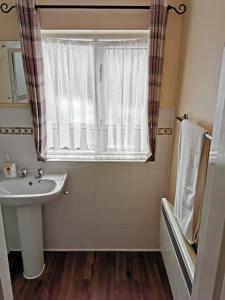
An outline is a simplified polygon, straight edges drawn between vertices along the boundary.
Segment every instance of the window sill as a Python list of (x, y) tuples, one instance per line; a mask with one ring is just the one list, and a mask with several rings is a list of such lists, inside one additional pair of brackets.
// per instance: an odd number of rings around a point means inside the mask
[(62, 155), (50, 154), (52, 155), (47, 155), (47, 161), (51, 162), (51, 161), (80, 162), (143, 162), (141, 163), (146, 162), (146, 161), (149, 156), (150, 155), (134, 155), (122, 156), (116, 155), (118, 156), (106, 155), (101, 155), (97, 156), (93, 155), (67, 155)]
[(92, 162), (96, 163), (97, 162), (101, 163), (108, 162), (113, 162), (132, 163), (145, 163), (147, 159), (138, 159), (140, 160), (132, 159), (116, 159), (112, 160), (108, 159), (101, 160), (93, 159), (74, 159), (56, 158), (47, 158), (46, 162), (58, 162), (56, 161), (65, 162)]

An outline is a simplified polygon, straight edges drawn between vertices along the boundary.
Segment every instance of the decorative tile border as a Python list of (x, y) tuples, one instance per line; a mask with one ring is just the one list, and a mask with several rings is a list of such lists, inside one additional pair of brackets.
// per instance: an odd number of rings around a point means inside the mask
[(158, 135), (172, 135), (172, 128), (158, 128)]
[(7, 135), (32, 135), (33, 133), (33, 128), (27, 127), (0, 127), (0, 134)]
[[(33, 128), (27, 127), (0, 127), (0, 134), (7, 135), (32, 135), (33, 133)], [(172, 128), (158, 128), (158, 135), (172, 135)]]

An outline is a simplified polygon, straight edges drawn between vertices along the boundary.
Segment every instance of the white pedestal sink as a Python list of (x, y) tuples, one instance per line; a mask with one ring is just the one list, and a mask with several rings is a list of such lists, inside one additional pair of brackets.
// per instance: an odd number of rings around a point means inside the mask
[(0, 183), (0, 204), (10, 206), (14, 206), (17, 210), (18, 224), (22, 254), (24, 271), (24, 277), (28, 279), (33, 279), (39, 277), (42, 273), (44, 269), (43, 241), (42, 224), (42, 217), (41, 206), (48, 201), (56, 199), (64, 190), (67, 174), (56, 175), (56, 174), (49, 175), (42, 176), (42, 178), (38, 179), (33, 176), (30, 176), (22, 178), (6, 179), (1, 178)]

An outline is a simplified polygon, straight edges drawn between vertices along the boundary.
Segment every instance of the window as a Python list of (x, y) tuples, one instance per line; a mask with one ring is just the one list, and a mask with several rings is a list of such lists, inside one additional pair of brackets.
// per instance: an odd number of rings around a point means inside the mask
[(145, 160), (149, 155), (147, 112), (147, 97), (148, 90), (147, 86), (148, 76), (148, 38), (130, 36), (125, 38), (91, 36), (81, 38), (76, 36), (49, 36), (43, 35), (42, 41), (43, 47), (45, 78), (45, 93), (47, 105), (47, 159), (80, 160)]

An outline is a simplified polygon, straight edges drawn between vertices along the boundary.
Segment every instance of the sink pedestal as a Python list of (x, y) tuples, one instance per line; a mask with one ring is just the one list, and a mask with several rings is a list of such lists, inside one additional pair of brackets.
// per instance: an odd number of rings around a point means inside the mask
[(13, 207), (16, 207), (20, 240), (24, 270), (24, 278), (31, 279), (39, 277), (42, 273), (44, 269), (43, 237), (42, 228), (42, 213), (41, 206), (50, 201), (57, 199), (64, 190), (67, 176), (67, 172), (63, 174), (48, 174), (38, 179), (33, 175), (27, 176), (22, 178), (20, 177), (9, 179), (4, 178), (0, 175), (0, 205), (5, 205)]
[(24, 272), (23, 274), (26, 279), (33, 279), (39, 277), (42, 273), (45, 267), (44, 261), (43, 246), (42, 220), (42, 215), (41, 206), (18, 207), (17, 208), (18, 225), (19, 231), (20, 241), (22, 253)]

